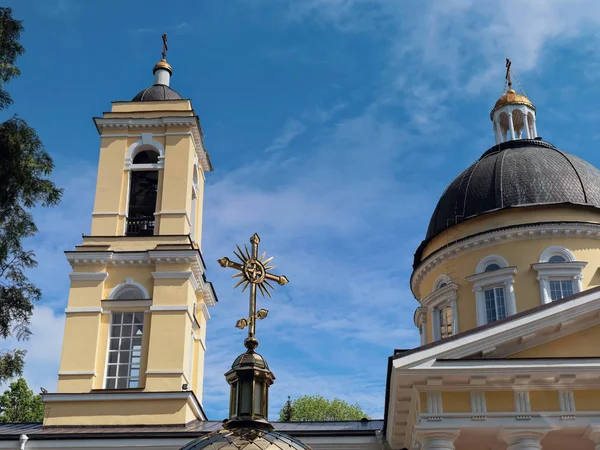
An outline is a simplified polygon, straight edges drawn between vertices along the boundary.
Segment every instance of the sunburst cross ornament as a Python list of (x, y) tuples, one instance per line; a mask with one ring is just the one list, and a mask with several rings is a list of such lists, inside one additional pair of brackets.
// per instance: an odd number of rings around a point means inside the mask
[(230, 267), (238, 271), (233, 277), (241, 277), (241, 279), (234, 287), (234, 289), (243, 285), (242, 293), (250, 286), (249, 317), (238, 320), (235, 326), (241, 329), (248, 327), (248, 336), (244, 343), (249, 350), (255, 349), (258, 345), (258, 341), (255, 336), (255, 330), (256, 320), (266, 318), (268, 314), (268, 310), (263, 309), (257, 310), (257, 288), (265, 298), (265, 294), (272, 298), (269, 289), (274, 290), (274, 286), (268, 281), (272, 281), (282, 286), (286, 284), (290, 281), (283, 275), (274, 275), (268, 271), (276, 267), (270, 264), (273, 257), (266, 259), (266, 252), (259, 257), (258, 246), (260, 242), (259, 236), (255, 233), (250, 239), (251, 247), (251, 251), (246, 244), (243, 251), (237, 244), (234, 253), (240, 261), (240, 263), (232, 261), (225, 256), (217, 261), (224, 268)]

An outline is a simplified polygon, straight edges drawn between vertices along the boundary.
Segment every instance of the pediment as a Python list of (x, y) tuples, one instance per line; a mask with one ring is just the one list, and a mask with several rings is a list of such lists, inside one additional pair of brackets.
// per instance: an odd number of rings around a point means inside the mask
[[(447, 360), (451, 359), (506, 358), (528, 355), (527, 357), (546, 357), (591, 357), (600, 356), (600, 349), (589, 352), (594, 346), (586, 344), (588, 336), (600, 337), (600, 288), (594, 288), (555, 302), (513, 315), (495, 323), (475, 328), (446, 339), (395, 355), (393, 366), (398, 369), (408, 369), (425, 365), (439, 359)], [(578, 346), (570, 352), (564, 349), (562, 354), (551, 355), (552, 351), (563, 347), (567, 343)]]

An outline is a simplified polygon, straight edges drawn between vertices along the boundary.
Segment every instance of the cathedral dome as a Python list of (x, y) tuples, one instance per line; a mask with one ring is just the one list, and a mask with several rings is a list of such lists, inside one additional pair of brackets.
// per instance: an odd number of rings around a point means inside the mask
[(245, 352), (237, 357), (232, 365), (232, 369), (236, 370), (243, 367), (253, 367), (261, 369), (269, 370), (268, 364), (264, 358), (260, 354), (253, 352)]
[(600, 170), (578, 157), (564, 152), (546, 142), (536, 139), (520, 139), (503, 142), (490, 148), (479, 159), (452, 181), (440, 198), (432, 216), (426, 236), (427, 241), (449, 228), (468, 219), (506, 208), (548, 204), (564, 204), (587, 205), (600, 208)]
[(270, 430), (263, 430), (250, 427), (238, 427), (240, 428), (223, 429), (199, 438), (185, 446), (180, 450), (283, 450), (299, 450), (304, 449), (311, 450), (309, 447), (285, 434)]
[(139, 93), (131, 100), (135, 102), (142, 101), (150, 101), (173, 100), (179, 100), (183, 98), (174, 90), (168, 86), (163, 84), (155, 84), (139, 92)]

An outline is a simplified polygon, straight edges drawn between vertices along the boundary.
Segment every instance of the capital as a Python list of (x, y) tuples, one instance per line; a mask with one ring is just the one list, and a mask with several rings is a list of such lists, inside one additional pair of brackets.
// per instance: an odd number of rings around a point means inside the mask
[(421, 445), (422, 450), (455, 450), (454, 443), (460, 434), (460, 430), (450, 429), (446, 430), (418, 430), (416, 433), (416, 438)]
[(600, 449), (600, 424), (590, 424), (586, 430), (583, 436), (588, 439), (592, 441), (596, 446), (595, 449)]
[(542, 450), (541, 442), (544, 437), (548, 433), (549, 429), (531, 428), (524, 429), (503, 429), (500, 434), (499, 438), (507, 444), (507, 450)]

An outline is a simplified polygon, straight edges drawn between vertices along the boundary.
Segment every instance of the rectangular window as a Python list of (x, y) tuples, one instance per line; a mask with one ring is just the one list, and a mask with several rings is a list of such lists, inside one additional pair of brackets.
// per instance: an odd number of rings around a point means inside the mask
[(549, 282), (550, 286), (550, 294), (552, 301), (554, 301), (573, 294), (573, 280), (552, 280)]
[(504, 287), (498, 287), (486, 290), (485, 291), (485, 302), (487, 323), (491, 323), (503, 318), (506, 317), (506, 308), (504, 291)]
[(142, 343), (144, 313), (140, 312), (113, 312), (111, 318), (108, 355), (105, 389), (116, 389), (137, 388), (139, 384), (139, 379)]
[(445, 338), (454, 335), (453, 328), (453, 312), (451, 306), (445, 306), (438, 310), (439, 315), (440, 333), (440, 338)]

